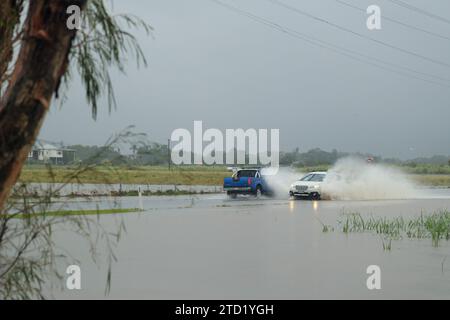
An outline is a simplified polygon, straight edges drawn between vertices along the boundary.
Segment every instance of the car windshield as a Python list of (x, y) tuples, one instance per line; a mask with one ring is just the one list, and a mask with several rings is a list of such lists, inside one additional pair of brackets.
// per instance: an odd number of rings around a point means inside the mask
[(300, 179), (300, 181), (309, 181), (312, 177), (314, 175), (311, 174), (309, 174)]
[(322, 182), (325, 178), (325, 174), (314, 174), (309, 181), (320, 182)]
[(322, 182), (325, 178), (325, 174), (309, 174), (300, 179), (300, 181), (305, 181)]

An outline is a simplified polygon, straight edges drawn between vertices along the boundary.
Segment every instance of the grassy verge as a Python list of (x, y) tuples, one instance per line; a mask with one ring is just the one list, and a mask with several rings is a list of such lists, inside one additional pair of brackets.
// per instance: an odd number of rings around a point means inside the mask
[(437, 174), (425, 175), (419, 174), (415, 174), (413, 175), (409, 175), (412, 180), (420, 185), (428, 186), (441, 187), (450, 187), (450, 175), (446, 174)]
[[(103, 197), (111, 196), (116, 197), (135, 197), (139, 196), (139, 190), (130, 190), (128, 191), (113, 191), (106, 193), (99, 192), (93, 193), (72, 193), (62, 197), (75, 198), (80, 198)], [(181, 190), (175, 189), (177, 190), (153, 191), (149, 191), (145, 190), (141, 192), (141, 196), (172, 196), (193, 195), (212, 194), (217, 192), (210, 191), (206, 191), (200, 190), (202, 191)]]
[[(106, 184), (149, 184), (158, 185), (162, 184), (179, 185), (222, 185), (224, 177), (230, 176), (231, 173), (223, 166), (183, 166), (175, 167), (170, 170), (166, 167), (158, 166), (144, 166), (142, 167), (101, 167), (94, 172), (82, 174), (78, 177), (81, 183)], [(65, 182), (67, 178), (73, 171), (68, 167), (53, 167), (51, 171), (44, 166), (28, 166), (23, 169), (19, 182), (27, 183), (36, 182), (36, 183)], [(410, 173), (409, 177), (418, 184), (426, 186), (450, 187), (450, 174), (420, 174)], [(321, 171), (325, 171), (329, 168), (326, 166), (319, 167), (306, 167), (298, 168), (299, 172)]]
[[(394, 168), (399, 170), (407, 174), (416, 175), (450, 175), (450, 165), (444, 164), (417, 164), (411, 163), (409, 164), (385, 164), (386, 166)], [(333, 166), (329, 165), (321, 165), (317, 166), (300, 166), (296, 168), (301, 172), (322, 171), (327, 171)]]
[[(180, 190), (152, 191), (148, 191), (146, 190), (141, 192), (142, 196), (177, 196), (186, 195), (211, 194), (216, 192), (210, 191), (212, 192), (202, 191)], [(108, 195), (120, 197), (125, 197), (130, 196), (132, 197), (139, 196), (139, 191), (137, 190), (129, 190), (131, 191), (116, 192), (114, 191), (109, 194)], [(73, 196), (78, 197), (78, 194)], [(223, 189), (219, 189), (220, 191)]]
[(16, 219), (20, 219), (29, 218), (34, 216), (39, 217), (54, 217), (77, 216), (100, 215), (118, 214), (129, 213), (140, 212), (140, 210), (136, 208), (132, 208), (128, 209), (115, 209), (93, 210), (76, 210), (58, 211), (42, 213), (38, 213), (30, 215), (24, 214), (20, 214), (15, 216)]
[[(229, 176), (230, 172), (224, 167), (214, 166), (190, 166), (176, 167), (170, 170), (166, 167), (156, 166), (147, 166), (143, 167), (117, 167), (113, 168), (101, 167), (94, 172), (90, 172), (85, 174), (81, 174), (78, 178), (81, 183), (107, 184), (153, 184), (158, 185), (162, 184), (199, 185), (222, 185), (224, 177)], [(24, 168), (20, 178), (20, 182), (28, 183), (33, 182), (43, 183), (54, 182), (64, 182), (71, 173), (71, 169), (67, 167), (53, 167), (51, 173), (47, 168), (40, 166), (29, 166)]]

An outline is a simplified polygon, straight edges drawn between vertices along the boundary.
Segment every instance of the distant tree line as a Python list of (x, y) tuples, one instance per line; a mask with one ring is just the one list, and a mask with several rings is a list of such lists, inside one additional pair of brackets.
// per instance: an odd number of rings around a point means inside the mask
[(75, 161), (78, 162), (92, 161), (98, 164), (125, 165), (163, 165), (168, 164), (168, 151), (167, 146), (156, 143), (150, 143), (152, 144), (131, 145), (131, 153), (125, 154), (118, 147), (104, 146), (97, 146), (75, 145), (69, 146), (70, 149), (75, 150)]
[(450, 166), (450, 156), (436, 155), (429, 157), (421, 157), (409, 160), (402, 160), (395, 158), (383, 158), (379, 156), (366, 153), (354, 153), (340, 152), (334, 149), (330, 152), (317, 148), (312, 149), (306, 152), (301, 153), (298, 148), (291, 152), (281, 152), (280, 157), (280, 165), (291, 165), (300, 167), (305, 166), (311, 166), (332, 165), (339, 159), (344, 157), (353, 156), (363, 158), (372, 158), (374, 162), (407, 166), (413, 167), (425, 165), (437, 165), (441, 166), (446, 165)]
[[(167, 145), (156, 143), (139, 143), (141, 144), (132, 145), (130, 150), (127, 154), (118, 148), (109, 146), (97, 146), (73, 145), (67, 147), (76, 151), (76, 162), (82, 162), (94, 159), (97, 164), (125, 165), (134, 165), (138, 166), (153, 165), (168, 165), (168, 150)], [(334, 149), (331, 151), (326, 151), (319, 148), (315, 148), (301, 153), (299, 147), (294, 150), (289, 152), (280, 152), (280, 165), (285, 166), (305, 167), (316, 166), (325, 166), (334, 164), (338, 159), (349, 156), (354, 156), (364, 158), (373, 158), (375, 162), (381, 162), (390, 164), (410, 166), (411, 167), (420, 166), (425, 164), (434, 165), (450, 165), (450, 160), (448, 156), (437, 155), (429, 157), (423, 157), (404, 161), (394, 158), (386, 158), (366, 153), (355, 153), (341, 152)]]

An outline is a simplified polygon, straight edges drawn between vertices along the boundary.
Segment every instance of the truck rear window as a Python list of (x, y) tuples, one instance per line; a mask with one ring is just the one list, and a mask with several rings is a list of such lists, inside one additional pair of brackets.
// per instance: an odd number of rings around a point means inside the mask
[(255, 170), (241, 170), (236, 173), (236, 177), (240, 178), (243, 177), (255, 177), (257, 171)]

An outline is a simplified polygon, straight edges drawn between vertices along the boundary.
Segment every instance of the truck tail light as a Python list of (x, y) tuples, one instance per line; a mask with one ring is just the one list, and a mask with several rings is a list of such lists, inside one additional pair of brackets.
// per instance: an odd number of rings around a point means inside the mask
[(248, 178), (248, 185), (251, 185), (252, 183), (252, 179), (250, 178)]

